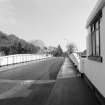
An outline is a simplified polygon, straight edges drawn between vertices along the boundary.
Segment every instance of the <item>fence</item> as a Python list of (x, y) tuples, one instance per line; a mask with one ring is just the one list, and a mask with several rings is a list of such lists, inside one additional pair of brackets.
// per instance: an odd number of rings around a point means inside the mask
[(13, 64), (22, 63), (36, 60), (44, 59), (49, 57), (51, 56), (42, 55), (28, 54), (18, 54), (16, 55), (2, 56), (0, 58), (0, 66), (3, 66)]
[(79, 70), (80, 70), (80, 56), (78, 54), (74, 53), (70, 54), (69, 56), (75, 65), (76, 65)]

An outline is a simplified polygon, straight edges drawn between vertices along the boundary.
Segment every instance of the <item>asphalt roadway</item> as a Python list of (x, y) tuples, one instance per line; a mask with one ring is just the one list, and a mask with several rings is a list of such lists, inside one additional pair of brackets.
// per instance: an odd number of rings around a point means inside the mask
[(83, 78), (81, 78), (80, 74), (73, 64), (73, 62), (68, 58), (66, 58), (64, 63), (58, 75), (58, 77), (55, 84), (53, 88), (46, 104), (47, 105), (100, 105), (100, 104), (96, 97), (94, 93), (89, 87), (86, 82)]
[[(14, 85), (14, 88), (8, 92), (4, 94), (0, 94), (0, 105), (100, 105), (97, 99), (94, 94), (91, 90), (86, 83), (83, 78), (81, 78), (79, 73), (75, 67), (74, 67), (73, 63), (70, 59), (66, 58), (63, 64), (63, 66), (62, 63), (64, 59), (62, 58), (52, 58), (48, 59), (43, 62), (41, 62), (29, 64), (27, 66), (23, 66), (21, 70), (17, 68), (10, 71), (0, 72), (3, 74), (0, 74), (0, 78), (5, 80), (0, 80), (1, 87), (5, 92), (5, 88), (3, 88), (3, 85), (9, 89), (9, 85), (13, 87)], [(35, 69), (37, 66), (38, 70)], [(56, 78), (57, 76), (57, 80)]]
[(40, 61), (28, 63), (24, 65), (19, 65), (21, 66), (14, 67), (8, 70), (2, 71), (0, 73), (0, 105), (45, 105), (46, 102), (48, 98), (55, 83), (56, 78), (62, 64), (64, 60), (65, 59), (60, 57), (58, 58), (53, 57), (51, 58), (45, 59)]
[(30, 63), (25, 64), (27, 65), (21, 65), (17, 67), (14, 67), (8, 70), (3, 70), (5, 71), (0, 72), (0, 79), (4, 79), (15, 80), (41, 80), (39, 79), (43, 80), (50, 79), (55, 79), (56, 77), (55, 73), (56, 75), (57, 73), (55, 72), (58, 72), (59, 66), (60, 65), (62, 64), (64, 58), (57, 58), (51, 57), (53, 58), (49, 58), (46, 60), (47, 59), (40, 61), (36, 61), (38, 62), (34, 61)]

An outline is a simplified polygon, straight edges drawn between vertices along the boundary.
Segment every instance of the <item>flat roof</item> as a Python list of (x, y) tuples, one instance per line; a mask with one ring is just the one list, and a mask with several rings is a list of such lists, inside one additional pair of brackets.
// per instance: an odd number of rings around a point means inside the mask
[(87, 21), (86, 28), (88, 28), (90, 24), (99, 11), (105, 6), (105, 0), (98, 0), (98, 1), (96, 5), (93, 9), (93, 10), (90, 15)]

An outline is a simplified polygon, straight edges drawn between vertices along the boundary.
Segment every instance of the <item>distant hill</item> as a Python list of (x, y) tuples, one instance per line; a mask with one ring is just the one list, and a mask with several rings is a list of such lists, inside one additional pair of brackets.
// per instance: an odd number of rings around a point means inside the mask
[(20, 39), (16, 36), (12, 34), (8, 35), (9, 40), (14, 41), (19, 41)]
[(3, 46), (7, 46), (11, 45), (11, 42), (6, 34), (0, 31), (0, 47)]
[(35, 46), (40, 47), (42, 50), (45, 46), (45, 43), (41, 40), (33, 40), (29, 42), (31, 43)]
[(11, 34), (12, 35), (8, 35), (0, 31), (0, 52), (4, 52), (2, 53), (6, 55), (13, 54), (20, 54), (25, 53), (23, 54), (28, 53), (36, 53), (41, 49), (38, 47), (36, 47), (32, 44), (24, 40), (19, 38), (15, 35)]

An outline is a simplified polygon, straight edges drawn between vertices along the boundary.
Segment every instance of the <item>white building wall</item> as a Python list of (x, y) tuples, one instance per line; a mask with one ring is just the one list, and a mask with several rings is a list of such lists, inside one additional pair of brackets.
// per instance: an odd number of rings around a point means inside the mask
[(103, 17), (101, 21), (101, 34), (103, 34), (99, 37), (101, 37), (101, 52), (103, 59), (104, 63), (105, 61), (104, 62), (105, 58), (105, 6), (103, 9)]
[(88, 78), (100, 92), (105, 98), (105, 6), (102, 11), (103, 13), (103, 14), (101, 22), (101, 28), (100, 26), (101, 30), (100, 29), (101, 33), (101, 36), (100, 34), (101, 42), (101, 55), (103, 59), (103, 62), (99, 62), (87, 59), (85, 60), (84, 65), (84, 72), (85, 74)]

